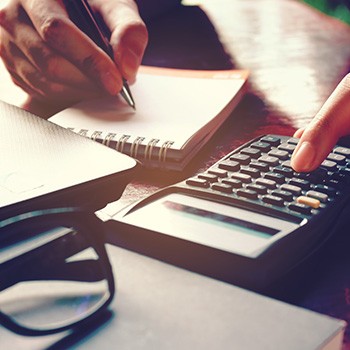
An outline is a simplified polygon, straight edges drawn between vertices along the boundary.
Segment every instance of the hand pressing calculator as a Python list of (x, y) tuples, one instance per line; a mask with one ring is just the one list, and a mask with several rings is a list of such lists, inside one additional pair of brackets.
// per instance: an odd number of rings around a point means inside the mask
[(114, 243), (187, 269), (257, 291), (264, 292), (271, 290), (298, 267), (303, 266), (327, 241), (336, 231), (336, 224), (344, 213), (350, 197), (350, 148), (337, 146), (317, 170), (310, 173), (297, 173), (291, 168), (290, 157), (299, 139), (284, 136), (266, 135), (251, 141), (228, 154), (206, 171), (179, 183), (163, 189), (117, 214), (110, 223), (116, 220), (118, 229), (113, 225), (113, 232), (117, 231)]

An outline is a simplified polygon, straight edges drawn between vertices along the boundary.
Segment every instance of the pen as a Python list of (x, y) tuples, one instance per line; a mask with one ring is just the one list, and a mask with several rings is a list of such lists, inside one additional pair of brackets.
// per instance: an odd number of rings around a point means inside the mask
[[(87, 0), (64, 0), (64, 4), (71, 20), (87, 35), (101, 48), (113, 59), (113, 50), (102, 27), (93, 12)], [(131, 107), (135, 109), (136, 108), (134, 100), (127, 82), (125, 78), (123, 78), (123, 83), (122, 90), (119, 92), (122, 96)]]

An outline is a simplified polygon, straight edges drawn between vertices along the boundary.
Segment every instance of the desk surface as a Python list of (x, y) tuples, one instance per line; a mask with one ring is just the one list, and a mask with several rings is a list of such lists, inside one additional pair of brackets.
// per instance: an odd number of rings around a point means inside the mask
[(320, 349), (332, 339), (339, 347), (342, 323), (324, 316), (249, 292), (234, 286), (199, 275), (117, 247), (107, 246), (116, 279), (117, 292), (108, 311), (104, 313), (90, 325), (86, 325), (74, 331), (41, 337), (23, 337), (10, 332), (0, 326), (0, 349), (33, 350), (76, 349), (93, 350), (97, 349), (106, 350), (114, 349), (141, 350), (213, 349), (254, 350), (258, 348), (262, 350), (278, 349), (291, 350), (303, 350)]
[[(193, 6), (183, 6), (175, 11), (149, 23), (150, 43), (144, 58), (144, 64), (179, 68), (208, 69), (244, 68), (251, 70), (250, 90), (230, 119), (225, 124), (203, 150), (187, 170), (181, 175), (144, 172), (132, 183), (128, 186), (121, 200), (107, 209), (114, 212), (124, 205), (150, 194), (159, 188), (177, 181), (211, 165), (232, 149), (258, 135), (268, 133), (291, 135), (295, 129), (304, 126), (308, 123), (343, 76), (349, 71), (350, 53), (350, 27), (335, 19), (329, 18), (310, 7), (296, 0), (262, 0), (250, 1), (228, 0), (185, 1)], [(299, 305), (343, 319), (350, 322), (349, 301), (350, 282), (347, 276), (350, 266), (350, 260), (345, 248), (350, 243), (342, 236), (329, 250), (315, 272), (311, 289), (306, 290), (302, 298), (295, 302)], [(345, 334), (345, 348), (350, 348), (350, 327)]]

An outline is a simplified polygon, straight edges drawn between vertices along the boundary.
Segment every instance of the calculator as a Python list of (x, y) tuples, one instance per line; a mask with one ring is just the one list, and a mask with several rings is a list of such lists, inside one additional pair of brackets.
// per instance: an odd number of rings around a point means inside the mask
[(319, 168), (309, 173), (298, 173), (291, 168), (290, 158), (298, 142), (297, 138), (275, 135), (263, 135), (232, 151), (208, 169), (174, 185), (167, 187), (121, 211), (107, 223), (113, 231), (113, 242), (121, 246), (205, 275), (256, 291), (268, 293), (296, 272), (302, 273), (311, 260), (337, 231), (337, 226), (350, 212), (348, 205), (350, 193), (350, 148), (336, 146)]

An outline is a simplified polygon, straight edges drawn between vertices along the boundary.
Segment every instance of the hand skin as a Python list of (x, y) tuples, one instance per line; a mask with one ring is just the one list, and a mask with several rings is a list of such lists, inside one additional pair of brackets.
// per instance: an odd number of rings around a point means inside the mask
[(350, 134), (350, 74), (348, 74), (338, 85), (309, 125), (304, 129), (297, 130), (293, 136), (301, 138), (292, 156), (291, 163), (294, 170), (300, 172), (308, 172), (317, 168), (328, 155), (340, 137)]
[(0, 55), (14, 82), (30, 95), (31, 99), (53, 104), (62, 108), (81, 100), (106, 94), (117, 95), (122, 88), (122, 76), (133, 84), (146, 47), (148, 39), (147, 29), (139, 14), (137, 6), (133, 0), (89, 0), (91, 7), (100, 14), (111, 32), (110, 42), (114, 53), (114, 61), (89, 38), (75, 26), (69, 18), (61, 0), (10, 0), (6, 6), (0, 12)]

